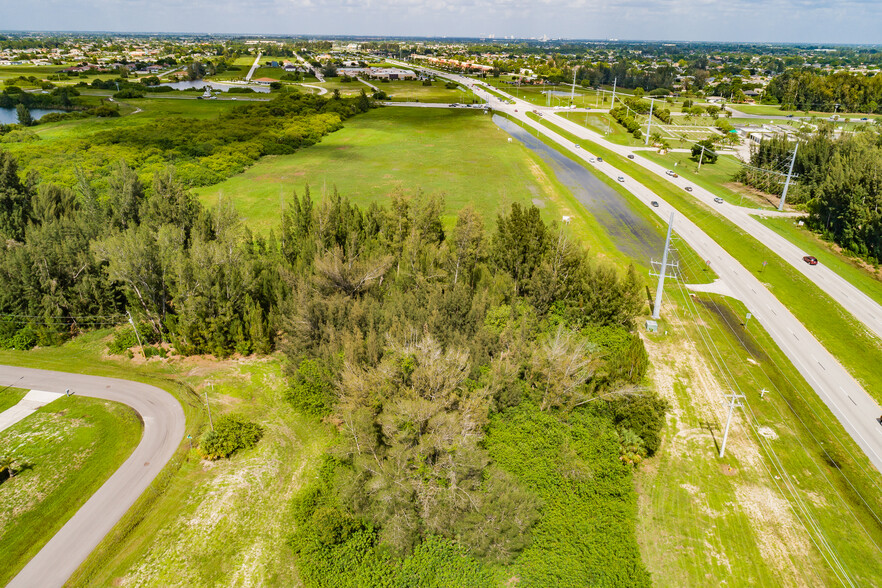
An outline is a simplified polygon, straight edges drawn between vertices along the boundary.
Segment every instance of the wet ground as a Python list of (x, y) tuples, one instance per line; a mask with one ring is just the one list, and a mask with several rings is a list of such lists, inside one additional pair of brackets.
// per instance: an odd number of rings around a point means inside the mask
[(660, 223), (656, 225), (644, 217), (635, 213), (630, 202), (621, 194), (604, 183), (582, 165), (570, 159), (508, 119), (494, 114), (493, 122), (540, 157), (549, 165), (559, 182), (569, 189), (575, 197), (598, 221), (613, 241), (619, 251), (643, 265), (649, 265), (650, 259), (660, 260), (664, 247), (665, 232)]

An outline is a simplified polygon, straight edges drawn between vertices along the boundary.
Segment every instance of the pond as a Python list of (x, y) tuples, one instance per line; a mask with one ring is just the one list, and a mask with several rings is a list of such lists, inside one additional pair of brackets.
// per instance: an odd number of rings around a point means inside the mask
[[(0, 108), (0, 124), (11, 124), (18, 123), (18, 118), (16, 108)], [(63, 112), (65, 111), (50, 109), (31, 109), (31, 115), (34, 120), (37, 120), (48, 113), (57, 112)]]
[(170, 87), (179, 90), (197, 89), (201, 90), (206, 86), (210, 87), (214, 90), (225, 92), (232, 88), (250, 88), (256, 92), (261, 93), (269, 93), (271, 88), (264, 86), (256, 85), (226, 84), (215, 82), (209, 82), (201, 80), (195, 81), (184, 81), (165, 83), (159, 85)]
[(582, 165), (570, 159), (546, 144), (522, 127), (503, 117), (494, 114), (493, 122), (540, 157), (549, 165), (556, 177), (595, 218), (608, 234), (618, 250), (643, 265), (648, 265), (651, 258), (659, 259), (664, 248), (665, 233), (663, 228), (635, 212), (632, 204), (626, 197), (603, 182)]

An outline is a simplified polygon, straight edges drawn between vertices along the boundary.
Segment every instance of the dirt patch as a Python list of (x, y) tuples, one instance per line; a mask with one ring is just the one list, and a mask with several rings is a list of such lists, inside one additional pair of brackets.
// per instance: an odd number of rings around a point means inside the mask
[(807, 585), (803, 571), (799, 569), (808, 558), (811, 547), (803, 529), (799, 526), (792, 513), (789, 503), (780, 496), (777, 491), (763, 486), (746, 485), (736, 487), (736, 495), (740, 506), (749, 516), (750, 523), (756, 537), (759, 550), (765, 560), (771, 563), (787, 577), (782, 577), (782, 584), (802, 587)]
[(778, 434), (774, 430), (767, 426), (762, 426), (757, 429), (758, 434), (765, 438), (773, 440), (778, 439)]
[(539, 198), (533, 198), (532, 201), (533, 205), (540, 209), (545, 208), (546, 205), (544, 200)]

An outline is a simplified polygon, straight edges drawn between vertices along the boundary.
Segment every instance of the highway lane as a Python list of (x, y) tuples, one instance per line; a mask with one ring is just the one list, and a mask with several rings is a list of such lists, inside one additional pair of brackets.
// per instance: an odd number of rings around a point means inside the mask
[(185, 429), (185, 417), (182, 407), (176, 399), (164, 390), (142, 383), (124, 380), (0, 365), (0, 386), (14, 383), (19, 387), (59, 392), (69, 389), (77, 395), (119, 402), (128, 405), (139, 414), (144, 426), (141, 440), (131, 455), (115, 473), (107, 480), (19, 573), (7, 588), (60, 588), (134, 503), (171, 458), (183, 440)]
[[(753, 214), (766, 214), (760, 210), (741, 207), (724, 202), (721, 206), (713, 201), (719, 195), (703, 188), (682, 177), (673, 178), (667, 175), (664, 167), (641, 156), (640, 150), (611, 143), (598, 134), (554, 113), (543, 114), (553, 124), (581, 138), (587, 139), (623, 156), (634, 155), (633, 161), (681, 189), (691, 185), (693, 197), (715, 208), (716, 212), (758, 240), (823, 290), (878, 337), (882, 338), (882, 306), (831, 269), (821, 264), (812, 267), (802, 260), (808, 253), (756, 219)], [(763, 261), (758, 258), (757, 263)]]
[[(724, 287), (744, 303), (835, 416), (877, 469), (882, 472), (882, 426), (874, 419), (882, 413), (882, 409), (844, 368), (767, 288), (734, 258), (690, 220), (678, 213), (674, 230), (703, 258), (710, 261)], [(607, 162), (590, 164), (589, 159), (596, 158), (589, 148), (575, 149), (572, 142), (528, 117), (526, 113), (536, 107), (515, 98), (514, 104), (508, 104), (481, 90), (475, 80), (452, 74), (443, 74), (454, 81), (473, 86), (473, 90), (486, 99), (495, 110), (505, 112), (547, 137), (574, 155), (613, 179), (624, 178), (622, 185), (665, 222), (675, 208), (624, 172), (617, 169)], [(650, 206), (653, 200), (659, 203), (658, 207)]]

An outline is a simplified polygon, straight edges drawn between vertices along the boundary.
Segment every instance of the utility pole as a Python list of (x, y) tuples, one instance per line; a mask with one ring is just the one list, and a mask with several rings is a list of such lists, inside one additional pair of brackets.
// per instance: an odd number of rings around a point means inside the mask
[[(206, 387), (205, 391), (205, 395), (207, 410), (211, 428), (214, 432), (214, 428), (212, 419), (211, 415), (209, 399), (208, 394), (208, 390)], [(211, 384), (212, 388), (213, 390), (213, 384)]]
[(126, 310), (127, 317), (129, 322), (135, 331), (136, 337), (139, 343), (139, 347), (140, 347), (145, 360), (146, 360), (146, 356), (142, 342), (137, 328), (128, 310)]
[(719, 456), (720, 458), (724, 457), (725, 449), (728, 435), (733, 414), (736, 407), (739, 408), (744, 406), (739, 400), (744, 398), (743, 394), (736, 393), (732, 392), (731, 398), (726, 426)]
[(650, 105), (651, 103), (650, 109), (647, 129), (645, 141), (645, 145), (648, 145), (651, 128), (652, 117), (653, 115), (654, 100), (650, 99)]
[(574, 96), (576, 77), (577, 67), (574, 68), (573, 82), (571, 90), (571, 98), (570, 105), (573, 106), (574, 104)]
[(797, 152), (798, 148), (798, 141), (794, 148), (794, 149), (789, 169), (780, 201), (779, 200), (778, 210), (782, 211), (785, 203), (786, 197), (791, 179), (795, 162)]
[(660, 313), (664, 284), (667, 273), (668, 265), (668, 258), (673, 225), (675, 213), (671, 212), (669, 223), (661, 265), (659, 273), (659, 279), (657, 287), (655, 301), (653, 307), (652, 319), (657, 320), (660, 318)]
[(703, 156), (705, 147), (702, 145), (701, 144), (701, 148), (702, 150), (700, 155), (700, 159), (699, 159), (697, 171), (700, 171), (700, 168), (702, 164)]
[(614, 104), (616, 95), (616, 88), (617, 78), (618, 77), (614, 78), (614, 84), (611, 104), (610, 109), (614, 108)]

